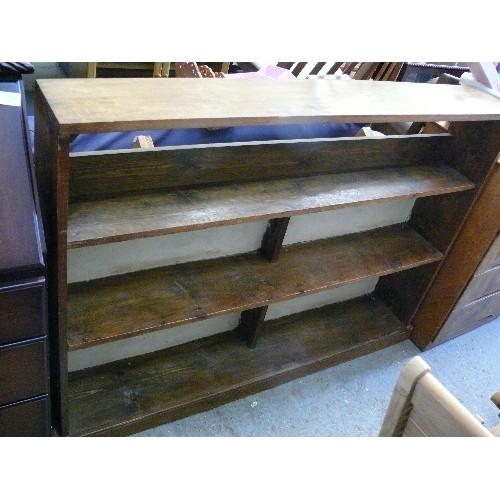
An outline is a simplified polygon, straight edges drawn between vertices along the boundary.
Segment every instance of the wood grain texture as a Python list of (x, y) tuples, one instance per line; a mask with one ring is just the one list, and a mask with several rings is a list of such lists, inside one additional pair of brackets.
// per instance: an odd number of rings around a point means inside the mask
[(329, 121), (369, 123), (399, 121), (419, 121), (500, 119), (500, 102), (488, 94), (469, 87), (441, 85), (427, 85), (399, 82), (308, 80), (222, 79), (203, 78), (199, 79), (130, 79), (78, 79), (36, 80), (53, 110), (62, 133), (72, 133), (195, 127), (216, 127), (240, 125), (325, 122)]
[(405, 436), (447, 437), (492, 437), (491, 433), (434, 377), (430, 374), (426, 374), (418, 382), (412, 397), (413, 408), (410, 415), (410, 426), (406, 429)]
[(325, 368), (401, 341), (408, 337), (408, 332), (382, 303), (369, 295), (349, 301), (293, 315), (264, 324), (259, 343), (255, 349), (248, 349), (238, 336), (229, 334), (217, 336), (156, 353), (110, 364), (98, 368), (72, 374), (69, 387), (71, 435), (124, 435), (208, 409)]
[(35, 90), (35, 166), (47, 246), (47, 261), (48, 313), (49, 329), (50, 371), (52, 423), (60, 435), (68, 435), (67, 404), (66, 390), (67, 384), (66, 312), (67, 292), (66, 286), (67, 278), (67, 216), (68, 208), (69, 136), (59, 136), (54, 116), (40, 89), (36, 85)]
[(277, 263), (271, 264), (257, 252), (143, 271), (78, 283), (69, 284), (68, 321), (68, 349), (73, 350), (174, 326), (215, 316), (254, 308), (335, 287), (370, 277), (378, 276), (437, 261), (442, 256), (417, 234), (401, 224), (364, 232), (284, 247)]
[(311, 175), (321, 173), (328, 174), (388, 166), (399, 167), (427, 164), (446, 164), (452, 141), (450, 135), (430, 136), (419, 135), (394, 137), (317, 139), (163, 147), (145, 151), (125, 150), (70, 154), (70, 201), (107, 197), (126, 192), (194, 185)]
[(233, 183), (226, 185), (174, 190), (166, 192), (153, 192), (71, 204), (69, 208), (68, 235), (68, 249), (92, 245), (224, 225), (290, 216), (381, 201), (414, 198), (471, 189), (474, 185), (466, 178), (445, 166), (422, 166), (398, 169), (381, 169), (298, 178), (270, 180), (266, 182)]

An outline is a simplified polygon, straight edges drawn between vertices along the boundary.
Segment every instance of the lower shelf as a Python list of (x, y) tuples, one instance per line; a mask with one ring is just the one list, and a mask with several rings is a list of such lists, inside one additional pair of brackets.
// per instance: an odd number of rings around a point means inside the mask
[(126, 435), (215, 407), (228, 402), (400, 342), (408, 337), (409, 331), (378, 298), (371, 294), (355, 299), (292, 315), (265, 323), (256, 349), (249, 349), (241, 338), (230, 332), (158, 352), (70, 374), (69, 394), (70, 416), (70, 435)]

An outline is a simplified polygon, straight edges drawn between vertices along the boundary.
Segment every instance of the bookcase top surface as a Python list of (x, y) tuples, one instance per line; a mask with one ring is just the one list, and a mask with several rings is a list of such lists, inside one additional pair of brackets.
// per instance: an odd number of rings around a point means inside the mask
[(37, 80), (37, 100), (40, 91), (51, 109), (60, 133), (100, 132), (150, 129), (305, 123), (340, 122), (371, 123), (406, 121), (476, 121), (500, 119), (500, 100), (476, 89), (457, 85), (435, 85), (418, 83), (394, 82), (320, 80), (269, 80), (241, 79), (110, 78), (106, 79), (71, 79)]

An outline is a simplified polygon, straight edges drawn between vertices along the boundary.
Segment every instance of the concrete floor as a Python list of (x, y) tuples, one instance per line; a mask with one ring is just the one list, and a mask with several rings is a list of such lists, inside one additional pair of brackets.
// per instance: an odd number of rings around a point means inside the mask
[(409, 340), (354, 360), (199, 414), (148, 430), (134, 435), (141, 437), (232, 437), (236, 436), (255, 437), (301, 437), (368, 437), (377, 436), (394, 386), (403, 365), (415, 355), (419, 355), (431, 366), (433, 374), (474, 414), (478, 414), (484, 419), (486, 428), (491, 428), (499, 423), (498, 410), (490, 400), (491, 395), (500, 390), (500, 317), (477, 329), (423, 353)]

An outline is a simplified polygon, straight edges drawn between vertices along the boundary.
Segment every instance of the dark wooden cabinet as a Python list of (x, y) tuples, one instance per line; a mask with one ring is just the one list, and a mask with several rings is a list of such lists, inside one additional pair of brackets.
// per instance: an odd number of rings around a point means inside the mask
[(47, 305), (47, 295), (44, 234), (42, 228), (32, 161), (32, 148), (26, 119), (23, 84), (16, 76), (10, 80), (0, 81), (0, 179), (0, 436), (47, 436), (51, 434), (49, 388)]
[[(500, 150), (500, 101), (476, 90), (462, 87), (388, 82), (310, 80), (152, 79), (38, 80), (35, 99), (37, 176), (40, 182), (50, 252), (51, 300), (50, 326), (54, 336), (52, 379), (55, 416), (62, 435), (107, 435), (126, 434), (209, 408), (399, 342), (411, 335), (414, 317), (489, 175)], [(299, 140), (189, 146), (92, 153), (69, 153), (73, 134), (176, 128), (331, 122), (376, 123), (430, 120), (453, 121), (448, 134)], [(240, 229), (246, 222), (259, 222), (254, 250), (133, 269), (121, 264), (105, 277), (91, 272), (102, 263), (93, 257), (95, 248), (107, 246), (114, 260), (123, 244), (142, 261), (143, 253), (134, 249), (134, 243), (224, 227)], [(287, 242), (286, 234), (293, 222), (308, 225), (303, 216), (362, 206), (376, 212), (377, 204), (407, 199), (415, 203), (404, 220), (361, 229), (344, 233)], [(124, 341), (171, 331), (181, 324), (185, 343), (72, 371), (67, 363), (74, 353), (85, 351), (95, 357), (98, 349), (121, 351)], [(343, 300), (267, 318), (268, 309), (300, 297), (310, 297), (367, 279), (374, 280), (371, 291)], [(237, 313), (238, 327), (193, 339), (190, 333), (205, 321)], [(76, 251), (91, 265), (82, 279), (70, 281)]]

